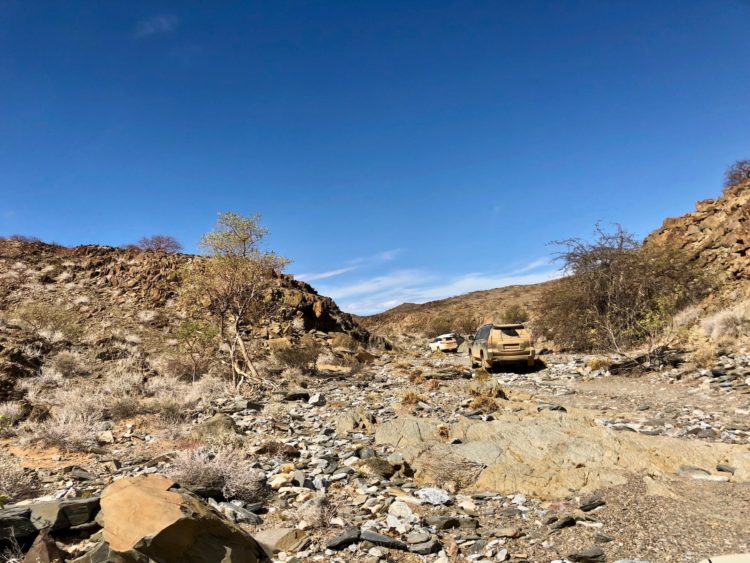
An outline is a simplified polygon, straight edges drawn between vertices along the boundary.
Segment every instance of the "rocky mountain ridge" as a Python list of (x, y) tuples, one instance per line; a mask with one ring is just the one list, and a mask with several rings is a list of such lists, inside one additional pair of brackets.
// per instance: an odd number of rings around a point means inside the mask
[(680, 217), (666, 219), (661, 227), (646, 237), (646, 244), (665, 244), (685, 250), (701, 266), (720, 276), (725, 283), (745, 282), (750, 280), (750, 181), (727, 187), (719, 198), (702, 200), (696, 204), (696, 210)]

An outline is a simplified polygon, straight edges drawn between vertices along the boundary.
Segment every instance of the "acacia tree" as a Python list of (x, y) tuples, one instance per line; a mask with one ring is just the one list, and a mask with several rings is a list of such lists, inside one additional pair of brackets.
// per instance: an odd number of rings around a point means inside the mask
[(725, 187), (730, 187), (750, 180), (750, 160), (738, 160), (727, 169), (725, 176)]
[(277, 274), (288, 264), (288, 260), (272, 252), (264, 251), (260, 245), (268, 231), (259, 224), (259, 216), (246, 217), (233, 213), (220, 214), (216, 229), (203, 237), (200, 244), (209, 256), (202, 260), (196, 260), (187, 275), (182, 298), (190, 306), (200, 306), (209, 312), (227, 352), (232, 373), (233, 386), (238, 387), (249, 378), (257, 382), (260, 378), (245, 340), (251, 338), (253, 330), (272, 314), (276, 306)]
[(141, 250), (148, 252), (153, 252), (176, 253), (181, 252), (183, 248), (181, 243), (174, 237), (167, 235), (154, 235), (149, 237), (145, 237), (139, 240), (135, 246)]
[(607, 232), (597, 227), (595, 240), (591, 242), (575, 239), (556, 242), (565, 248), (557, 257), (563, 263), (566, 276), (548, 288), (541, 297), (539, 327), (546, 332), (559, 344), (567, 348), (590, 351), (612, 350), (625, 355), (634, 346), (648, 344), (648, 360), (656, 359), (658, 341), (668, 328), (675, 313), (702, 296), (708, 287), (707, 280), (680, 250), (654, 244), (644, 245), (618, 225), (614, 232)]

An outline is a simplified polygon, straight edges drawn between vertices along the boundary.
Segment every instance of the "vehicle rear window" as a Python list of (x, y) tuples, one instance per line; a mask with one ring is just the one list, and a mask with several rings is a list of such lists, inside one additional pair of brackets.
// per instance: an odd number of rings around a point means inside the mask
[(517, 331), (517, 329), (513, 328), (504, 327), (502, 328), (495, 329), (500, 331), (503, 335), (513, 337), (518, 337), (519, 335)]

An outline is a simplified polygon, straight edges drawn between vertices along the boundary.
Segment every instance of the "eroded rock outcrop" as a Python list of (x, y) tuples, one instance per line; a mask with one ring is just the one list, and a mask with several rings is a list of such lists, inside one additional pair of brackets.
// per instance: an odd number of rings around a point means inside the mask
[(665, 244), (682, 249), (689, 253), (697, 263), (730, 281), (735, 280), (750, 280), (750, 183), (746, 182), (727, 188), (721, 197), (698, 202), (695, 211), (680, 217), (665, 220), (662, 227), (653, 232), (646, 240), (647, 244)]

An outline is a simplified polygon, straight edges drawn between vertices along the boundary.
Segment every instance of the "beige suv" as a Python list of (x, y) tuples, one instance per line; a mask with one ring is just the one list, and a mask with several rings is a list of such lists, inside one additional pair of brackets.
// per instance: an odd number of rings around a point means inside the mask
[(479, 328), (475, 336), (469, 341), (469, 355), (472, 367), (480, 366), (489, 370), (496, 364), (525, 362), (529, 366), (533, 366), (535, 361), (535, 350), (532, 344), (530, 334), (522, 324), (488, 324)]

